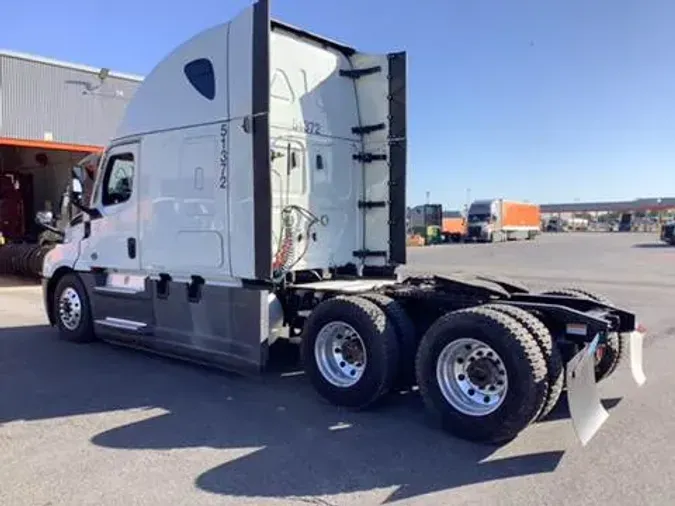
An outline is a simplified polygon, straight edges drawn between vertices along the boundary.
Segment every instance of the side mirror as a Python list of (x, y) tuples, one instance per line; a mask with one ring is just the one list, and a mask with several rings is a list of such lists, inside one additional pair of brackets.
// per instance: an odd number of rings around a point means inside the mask
[(69, 196), (72, 202), (77, 204), (81, 204), (82, 200), (83, 188), (81, 180), (78, 178), (74, 177), (71, 181), (69, 189)]
[(83, 201), (83, 180), (84, 174), (82, 168), (77, 166), (71, 170), (72, 178), (68, 188), (66, 204), (71, 205), (90, 216), (94, 216), (97, 212), (95, 210), (88, 207)]
[(72, 179), (76, 179), (80, 182), (84, 180), (84, 174), (83, 169), (81, 166), (77, 165), (73, 167), (71, 171), (71, 175)]

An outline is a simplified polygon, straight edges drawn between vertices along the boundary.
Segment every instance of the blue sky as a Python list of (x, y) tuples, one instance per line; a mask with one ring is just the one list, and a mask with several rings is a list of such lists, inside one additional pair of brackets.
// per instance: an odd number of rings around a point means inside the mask
[[(409, 52), (409, 134), (408, 203), (424, 203), (426, 191), (431, 191), (431, 200), (452, 208), (463, 206), (470, 188), (470, 198), (500, 197), (545, 202), (627, 199), (639, 197), (675, 196), (675, 29), (675, 1), (583, 0), (416, 0), (272, 0), (272, 13), (279, 19), (375, 53), (404, 49)], [(2, 9), (3, 29), (0, 33), (0, 47), (144, 75), (173, 47), (206, 27), (224, 21), (249, 4), (249, 0), (201, 0), (165, 2), (156, 0), (64, 1), (7, 1)]]

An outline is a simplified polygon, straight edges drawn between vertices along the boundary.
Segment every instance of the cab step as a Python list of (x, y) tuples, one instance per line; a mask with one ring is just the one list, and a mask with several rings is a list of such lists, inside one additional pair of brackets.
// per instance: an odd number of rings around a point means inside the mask
[(104, 319), (99, 319), (95, 320), (95, 324), (108, 328), (128, 332), (134, 332), (139, 334), (148, 335), (152, 333), (152, 328), (146, 323), (126, 319), (111, 317), (107, 317)]

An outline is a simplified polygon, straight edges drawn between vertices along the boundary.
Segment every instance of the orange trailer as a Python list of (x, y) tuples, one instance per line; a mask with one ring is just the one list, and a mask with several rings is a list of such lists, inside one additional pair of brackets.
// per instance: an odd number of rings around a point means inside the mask
[(529, 239), (533, 239), (541, 230), (541, 217), (540, 208), (538, 204), (524, 202), (508, 201), (500, 199), (499, 203), (500, 209), (500, 223), (499, 229), (506, 240)]
[(530, 203), (515, 202), (509, 201), (501, 201), (501, 213), (502, 221), (501, 225), (503, 230), (540, 230), (541, 216), (539, 205)]
[(465, 234), (466, 226), (466, 222), (464, 217), (460, 213), (444, 212), (444, 215), (442, 219), (442, 233), (445, 241), (459, 242)]

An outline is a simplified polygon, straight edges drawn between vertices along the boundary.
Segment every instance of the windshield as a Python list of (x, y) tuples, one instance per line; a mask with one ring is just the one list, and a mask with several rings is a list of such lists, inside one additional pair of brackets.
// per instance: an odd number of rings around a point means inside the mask
[(479, 222), (490, 221), (490, 214), (488, 213), (476, 213), (474, 214), (469, 214), (468, 219), (469, 222), (472, 223)]

